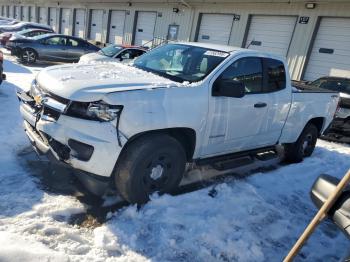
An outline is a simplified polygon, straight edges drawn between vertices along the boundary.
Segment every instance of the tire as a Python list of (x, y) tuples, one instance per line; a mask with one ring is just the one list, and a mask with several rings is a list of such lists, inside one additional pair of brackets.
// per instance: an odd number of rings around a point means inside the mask
[(21, 62), (24, 63), (30, 64), (35, 63), (38, 57), (38, 56), (35, 50), (29, 48), (25, 48), (21, 53), (20, 59), (21, 57)]
[(318, 130), (317, 128), (314, 124), (310, 123), (305, 126), (305, 127), (298, 139), (295, 143), (287, 144), (284, 145), (285, 155), (285, 160), (288, 162), (297, 163), (302, 161), (304, 157), (308, 157), (312, 155), (313, 151), (314, 151), (318, 136)]
[(185, 169), (186, 161), (186, 155), (182, 146), (177, 140), (170, 136), (163, 134), (154, 134), (142, 137), (130, 143), (124, 151), (117, 163), (114, 175), (115, 184), (121, 196), (130, 203), (145, 204), (149, 199), (149, 195), (154, 192), (165, 193), (172, 193), (178, 186), (182, 178)]

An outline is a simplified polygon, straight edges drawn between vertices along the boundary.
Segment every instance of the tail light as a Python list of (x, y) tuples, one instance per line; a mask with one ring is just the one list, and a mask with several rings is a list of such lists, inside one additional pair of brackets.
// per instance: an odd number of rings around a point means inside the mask
[(3, 53), (4, 52), (0, 51), (0, 61), (2, 64), (3, 60)]

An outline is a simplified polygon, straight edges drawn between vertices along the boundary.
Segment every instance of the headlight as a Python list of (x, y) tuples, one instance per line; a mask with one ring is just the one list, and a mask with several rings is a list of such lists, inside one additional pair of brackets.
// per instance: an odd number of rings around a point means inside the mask
[(67, 111), (66, 114), (70, 116), (77, 117), (85, 119), (101, 121), (108, 122), (108, 121), (112, 121), (117, 118), (119, 114), (120, 114), (123, 107), (119, 105), (109, 105), (102, 101), (87, 103), (81, 102), (72, 102)]

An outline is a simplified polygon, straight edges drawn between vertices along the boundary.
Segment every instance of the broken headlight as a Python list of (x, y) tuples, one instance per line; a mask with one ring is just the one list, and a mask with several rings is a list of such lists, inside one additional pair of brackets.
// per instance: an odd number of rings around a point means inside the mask
[(101, 121), (105, 122), (112, 121), (118, 117), (123, 107), (118, 105), (110, 105), (102, 101), (97, 101), (99, 102), (84, 103), (86, 102), (72, 102), (69, 107), (66, 113), (67, 115), (71, 116), (90, 120)]

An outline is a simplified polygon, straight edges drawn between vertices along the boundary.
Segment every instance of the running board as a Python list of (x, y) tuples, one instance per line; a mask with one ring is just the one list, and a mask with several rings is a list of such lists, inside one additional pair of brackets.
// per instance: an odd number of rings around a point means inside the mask
[(199, 166), (206, 165), (210, 165), (214, 168), (221, 171), (238, 167), (254, 163), (255, 158), (261, 161), (267, 161), (274, 158), (278, 156), (275, 145), (271, 147), (268, 147), (252, 150), (235, 153), (223, 155), (202, 159), (198, 159), (194, 162)]

